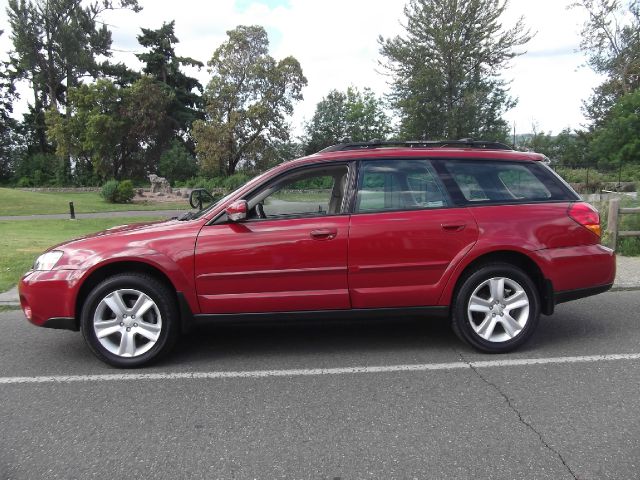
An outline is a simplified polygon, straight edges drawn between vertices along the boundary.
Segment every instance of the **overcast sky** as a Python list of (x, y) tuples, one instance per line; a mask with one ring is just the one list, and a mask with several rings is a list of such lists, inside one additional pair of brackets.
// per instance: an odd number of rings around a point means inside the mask
[[(303, 92), (304, 100), (298, 104), (291, 122), (296, 133), (301, 133), (301, 125), (312, 116), (317, 102), (333, 88), (344, 90), (347, 86), (370, 87), (380, 95), (388, 91), (387, 78), (380, 74), (378, 36), (390, 37), (402, 32), (404, 0), (139, 0), (144, 9), (138, 14), (127, 11), (111, 12), (104, 16), (113, 33), (114, 58), (136, 68), (141, 67), (134, 54), (140, 51), (136, 38), (142, 28), (159, 28), (163, 21), (176, 20), (176, 34), (180, 41), (176, 49), (179, 55), (190, 56), (206, 63), (217, 46), (226, 39), (226, 31), (238, 25), (260, 24), (266, 28), (271, 44), (271, 53), (277, 60), (291, 54), (298, 59), (308, 80), (308, 85)], [(518, 105), (506, 114), (506, 120), (516, 123), (517, 133), (530, 133), (533, 122), (537, 123), (539, 129), (556, 133), (566, 127), (579, 128), (585, 121), (581, 111), (581, 102), (601, 80), (584, 63), (584, 56), (577, 51), (580, 39), (579, 32), (585, 16), (581, 12), (566, 9), (567, 0), (511, 0), (503, 23), (509, 27), (521, 14), (536, 36), (526, 47), (527, 53), (514, 60), (505, 77), (511, 81), (511, 94), (518, 98)], [(0, 39), (0, 53), (10, 50), (6, 13), (7, 0), (1, 0), (0, 28), (6, 31)], [(205, 68), (195, 74), (204, 85), (208, 80), (208, 74)], [(25, 91), (23, 102), (30, 99)]]

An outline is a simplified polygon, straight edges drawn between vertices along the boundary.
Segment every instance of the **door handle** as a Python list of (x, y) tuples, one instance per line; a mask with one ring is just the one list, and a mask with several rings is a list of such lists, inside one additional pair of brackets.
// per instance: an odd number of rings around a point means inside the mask
[(317, 229), (310, 232), (311, 237), (316, 240), (330, 240), (336, 237), (337, 233), (337, 229), (325, 228)]
[(443, 224), (441, 225), (442, 229), (446, 231), (453, 232), (461, 231), (466, 227), (466, 223), (454, 223), (452, 224)]

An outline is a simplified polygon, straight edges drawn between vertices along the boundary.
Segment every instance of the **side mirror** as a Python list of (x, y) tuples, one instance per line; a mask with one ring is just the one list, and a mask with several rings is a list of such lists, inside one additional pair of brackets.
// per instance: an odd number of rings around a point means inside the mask
[(211, 203), (214, 199), (213, 195), (204, 188), (199, 188), (191, 191), (189, 198), (189, 203), (191, 207), (195, 209), (202, 210), (203, 208), (203, 203)]
[(228, 206), (225, 211), (229, 220), (233, 222), (238, 222), (246, 219), (248, 210), (248, 205), (246, 200), (237, 200)]

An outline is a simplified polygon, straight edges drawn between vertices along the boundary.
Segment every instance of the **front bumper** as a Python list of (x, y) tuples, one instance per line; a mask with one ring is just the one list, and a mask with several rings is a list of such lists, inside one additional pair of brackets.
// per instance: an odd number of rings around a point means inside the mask
[(75, 302), (81, 271), (77, 270), (53, 270), (51, 271), (31, 271), (26, 273), (20, 281), (18, 287), (21, 306), (28, 320), (35, 325), (49, 328), (79, 330), (79, 325), (76, 317)]

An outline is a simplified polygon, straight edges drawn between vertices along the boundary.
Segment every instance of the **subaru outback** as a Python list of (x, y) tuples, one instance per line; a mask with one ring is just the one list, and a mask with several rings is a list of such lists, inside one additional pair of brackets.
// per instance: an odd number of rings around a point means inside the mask
[(337, 144), (316, 154), (278, 165), (207, 208), (166, 221), (118, 227), (53, 247), (39, 257), (19, 283), (21, 307), (31, 324), (80, 331), (95, 356), (116, 367), (138, 367), (167, 354), (181, 334), (197, 324), (225, 321), (332, 319), (415, 316), (449, 318), (456, 335), (481, 352), (500, 353), (516, 349), (532, 336), (541, 314), (552, 315), (556, 304), (606, 291), (615, 279), (614, 251), (600, 244), (600, 215), (547, 166), (543, 154), (517, 152), (499, 143), (464, 140), (447, 142), (378, 142)]

